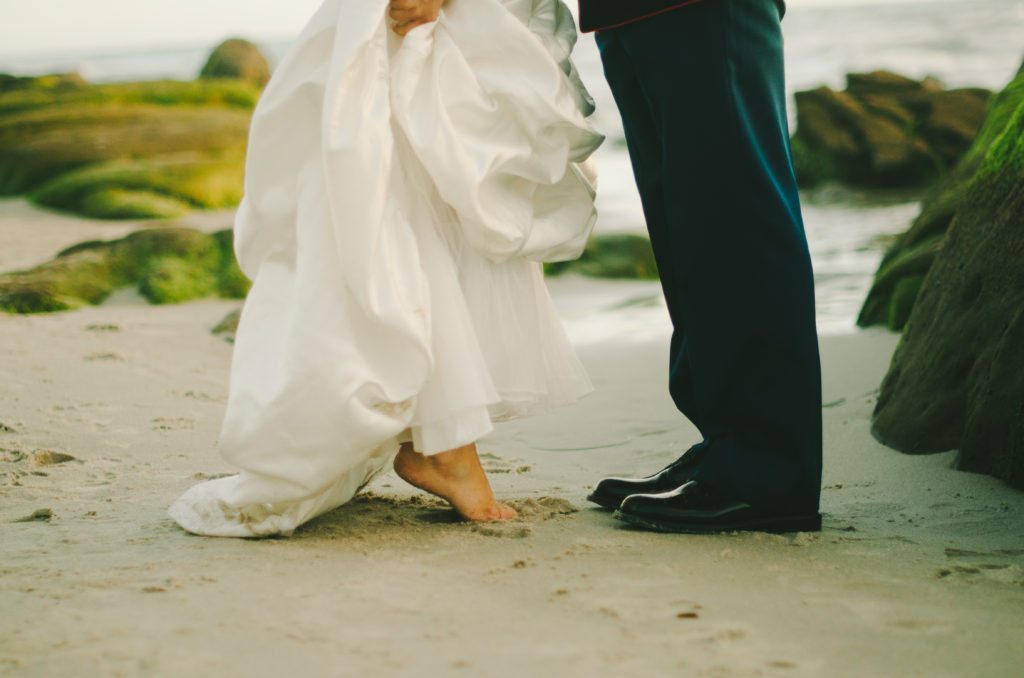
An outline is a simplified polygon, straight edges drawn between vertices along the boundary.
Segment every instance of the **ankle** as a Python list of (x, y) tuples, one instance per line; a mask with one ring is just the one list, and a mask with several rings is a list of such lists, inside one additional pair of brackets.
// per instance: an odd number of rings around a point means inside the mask
[(423, 457), (425, 462), (438, 472), (450, 477), (466, 477), (472, 475), (475, 468), (480, 465), (476, 454), (475, 445), (461, 448)]

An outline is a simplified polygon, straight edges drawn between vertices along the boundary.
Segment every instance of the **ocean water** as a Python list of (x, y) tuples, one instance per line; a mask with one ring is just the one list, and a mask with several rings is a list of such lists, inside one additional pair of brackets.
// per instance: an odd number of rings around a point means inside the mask
[[(824, 84), (841, 88), (846, 72), (888, 69), (915, 77), (934, 76), (951, 86), (981, 86), (998, 89), (1011, 79), (1024, 58), (1024, 0), (790, 0), (790, 10), (784, 23), (787, 60), (787, 86), (790, 92)], [(904, 231), (918, 211), (917, 196), (861, 192), (833, 188), (804, 193), (805, 221), (815, 267), (820, 331), (826, 334), (853, 331), (857, 313), (885, 247), (886, 237)], [(594, 123), (610, 137), (595, 158), (601, 175), (598, 204), (601, 215), (598, 227), (600, 232), (644, 232), (643, 218), (623, 141), (621, 123), (602, 75), (599, 54), (591, 36), (581, 36), (575, 59), (599, 106)], [(0, 56), (0, 71), (25, 75), (76, 70), (92, 81), (195, 77), (212, 45), (200, 44), (134, 50)], [(642, 285), (607, 288), (606, 303), (592, 301), (577, 306), (568, 319), (570, 333), (579, 338), (593, 338), (621, 332), (632, 337), (666, 332), (669, 324), (655, 285)], [(293, 37), (258, 40), (275, 61), (287, 50)]]

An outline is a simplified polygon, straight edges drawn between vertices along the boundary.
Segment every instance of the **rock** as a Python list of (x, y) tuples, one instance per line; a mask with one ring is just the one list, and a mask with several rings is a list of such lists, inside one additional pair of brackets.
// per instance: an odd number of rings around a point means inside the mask
[(548, 275), (557, 276), (567, 272), (573, 272), (588, 276), (604, 278), (658, 279), (657, 267), (649, 239), (643, 236), (627, 234), (594, 236), (590, 239), (581, 257), (574, 261), (547, 264), (545, 270)]
[(976, 137), (980, 127), (980, 122), (984, 120), (992, 92), (982, 89), (959, 89), (935, 93), (929, 98), (930, 112), (921, 123), (920, 135), (927, 139), (930, 146), (938, 155), (947, 169), (953, 167)]
[(241, 315), (242, 310), (238, 309), (229, 314), (211, 330), (213, 334), (222, 336), (227, 341), (233, 343), (234, 341)]
[(47, 91), (76, 89), (87, 86), (86, 80), (79, 73), (68, 73), (29, 77), (23, 77), (0, 73), (0, 93), (4, 93), (19, 90), (42, 90)]
[(270, 77), (270, 69), (269, 62), (259, 48), (253, 43), (240, 39), (229, 39), (218, 46), (212, 53), (200, 73), (200, 79), (240, 79), (253, 83), (260, 87), (266, 85)]
[(210, 234), (187, 228), (164, 227), (137, 231), (120, 240), (84, 242), (67, 249), (50, 262), (26, 271), (0, 274), (0, 310), (17, 313), (31, 313), (61, 311), (101, 302), (117, 289), (133, 286), (152, 303), (173, 303), (205, 297), (243, 298), (250, 285), (237, 266), (232, 247), (232, 232), (228, 230)]
[[(919, 283), (920, 290), (882, 388), (874, 415), (873, 433), (885, 444), (905, 452), (919, 454), (959, 449), (958, 469), (994, 475), (1024, 490), (1024, 245), (1024, 67), (1015, 81), (999, 96), (974, 147), (958, 168), (956, 180), (944, 187), (936, 200), (944, 200), (942, 209), (931, 204), (926, 210), (944, 215), (928, 228), (936, 232), (949, 229), (934, 253), (934, 261)], [(919, 274), (915, 272), (902, 276), (891, 275), (910, 288)], [(930, 231), (921, 242), (935, 237)], [(898, 253), (905, 257), (924, 256)]]
[(889, 72), (880, 71), (866, 74), (850, 74), (847, 79), (847, 90), (839, 92), (826, 87), (796, 93), (798, 127), (793, 139), (794, 160), (800, 184), (810, 186), (825, 181), (838, 181), (864, 187), (924, 187), (932, 184), (952, 168), (972, 142), (983, 119), (991, 92), (980, 89), (945, 90), (936, 80), (917, 81)]
[(178, 216), (194, 209), (233, 208), (241, 199), (244, 159), (252, 108), (260, 93), (256, 87), (242, 81), (171, 82), (167, 81), (54, 89), (24, 88), (0, 93), (0, 196), (25, 194), (38, 204), (91, 217), (109, 219), (163, 218)]
[(941, 181), (925, 198), (921, 212), (909, 230), (897, 238), (884, 257), (858, 319), (858, 324), (862, 326), (884, 325), (896, 331), (902, 330), (908, 320), (919, 290), (938, 253), (942, 247), (948, 229), (964, 205), (965, 198), (989, 149), (1004, 131), (1012, 115), (1024, 101), (1024, 77), (1019, 77), (993, 99), (984, 123), (975, 141), (950, 175)]

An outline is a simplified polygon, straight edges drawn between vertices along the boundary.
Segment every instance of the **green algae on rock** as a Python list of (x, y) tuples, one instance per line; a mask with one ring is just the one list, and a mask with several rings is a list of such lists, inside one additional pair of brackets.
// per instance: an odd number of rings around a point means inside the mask
[(37, 204), (94, 218), (113, 219), (171, 218), (196, 209), (215, 209), (236, 206), (242, 196), (243, 170), (251, 113), (259, 97), (264, 78), (205, 79), (193, 82), (163, 81), (91, 85), (72, 75), (23, 78), (0, 75), (0, 197), (25, 194)]
[(797, 129), (793, 139), (794, 160), (801, 185), (812, 186), (825, 181), (837, 181), (861, 187), (896, 188), (925, 187), (933, 184), (953, 167), (972, 142), (982, 121), (991, 92), (983, 89), (945, 89), (935, 80), (918, 81), (885, 71), (848, 75), (846, 91), (836, 91), (826, 87), (796, 93)]
[(46, 91), (76, 89), (86, 86), (87, 82), (77, 73), (59, 73), (41, 76), (16, 76), (8, 74), (0, 73), (0, 93), (21, 90), (27, 90)]
[(902, 330), (910, 316), (920, 286), (942, 247), (948, 230), (963, 208), (974, 183), (978, 182), (983, 174), (1005, 172), (1012, 159), (987, 158), (992, 152), (1007, 153), (996, 143), (1007, 134), (1013, 134), (1013, 117), (1019, 116), (1024, 103), (1024, 69), (1011, 84), (992, 100), (980, 133), (952, 173), (930, 192), (924, 201), (920, 214), (908, 231), (899, 236), (884, 257), (858, 319), (859, 326), (884, 325), (895, 331)]
[[(248, 111), (254, 108), (261, 90), (248, 82), (237, 80), (214, 80), (192, 81), (163, 80), (104, 84), (90, 84), (84, 81), (71, 85), (57, 86), (49, 82), (50, 76), (30, 79), (30, 83), (6, 89), (0, 86), (0, 117), (31, 110), (96, 105), (111, 107), (134, 105), (148, 105), (166, 107), (224, 108)], [(0, 74), (0, 78), (13, 77)]]
[(241, 317), (242, 309), (240, 308), (233, 311), (226, 316), (215, 326), (210, 330), (213, 334), (221, 337), (230, 343), (234, 343)]
[(270, 67), (266, 58), (258, 47), (249, 41), (233, 38), (222, 43), (214, 50), (200, 73), (200, 79), (215, 79), (220, 78), (239, 79), (251, 82), (261, 87), (269, 81), (270, 75)]
[(218, 153), (213, 147), (205, 151), (185, 151), (139, 160), (115, 160), (93, 164), (65, 173), (29, 193), (33, 201), (40, 205), (101, 219), (166, 218), (181, 216), (195, 209), (229, 208), (238, 204), (242, 195), (244, 156), (244, 132), (246, 121), (241, 121), (237, 128), (226, 130), (225, 140), (233, 133), (240, 133), (243, 138), (238, 147), (224, 149)]
[(903, 452), (923, 454), (959, 449), (958, 469), (994, 475), (1024, 490), (1024, 241), (1024, 68), (995, 104), (982, 137), (960, 170), (960, 185), (955, 214), (927, 272), (882, 388), (875, 412), (873, 432), (880, 441)]
[(142, 295), (154, 304), (173, 303), (206, 297), (244, 298), (250, 285), (237, 266), (232, 247), (231, 230), (209, 234), (187, 228), (165, 227), (137, 231), (120, 240), (83, 242), (64, 250), (53, 260), (32, 269), (0, 275), (0, 309), (12, 313), (36, 313), (62, 311), (101, 303), (115, 290), (126, 287), (136, 287)]
[(552, 263), (545, 265), (545, 272), (550, 276), (557, 276), (567, 272), (572, 272), (592, 277), (654, 280), (659, 278), (653, 251), (649, 239), (643, 236), (630, 234), (595, 235), (589, 241), (581, 257), (574, 261)]
[[(250, 111), (220, 103), (213, 105), (161, 105), (150, 103), (65, 102), (60, 96), (51, 96), (52, 106), (17, 107), (14, 112), (4, 112), (5, 95), (0, 95), (0, 195), (26, 194), (38, 204), (96, 218), (116, 219), (174, 217), (193, 209), (212, 209), (236, 205), (241, 196), (243, 170)], [(196, 93), (191, 83), (181, 83), (191, 99)], [(165, 83), (160, 89), (166, 93), (170, 87)], [(118, 89), (111, 90), (117, 100)]]

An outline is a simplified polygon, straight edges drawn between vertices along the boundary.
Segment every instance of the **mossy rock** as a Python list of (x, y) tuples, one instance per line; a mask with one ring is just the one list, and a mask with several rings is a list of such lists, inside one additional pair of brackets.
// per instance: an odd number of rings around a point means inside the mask
[[(958, 468), (994, 475), (1024, 490), (1024, 264), (1024, 129), (1024, 70), (1015, 83), (996, 100), (979, 143), (959, 169), (956, 211), (925, 276), (909, 271), (894, 283), (890, 308), (903, 308), (914, 299), (904, 333), (882, 387), (874, 418), (873, 432), (880, 441), (904, 452), (920, 454), (959, 449)], [(901, 253), (890, 259), (894, 265), (907, 254)]]
[(60, 311), (101, 303), (116, 289), (134, 287), (154, 304), (175, 303), (205, 297), (244, 298), (250, 285), (237, 266), (232, 247), (231, 230), (210, 234), (187, 228), (166, 227), (138, 231), (118, 240), (82, 242), (61, 252), (54, 260), (29, 270), (0, 275), (0, 309), (13, 313), (38, 313)]
[(230, 39), (217, 46), (200, 72), (200, 79), (241, 79), (262, 87), (270, 80), (270, 68), (268, 60), (256, 45), (248, 41), (240, 39)]
[(26, 77), (0, 73), (0, 93), (30, 90), (34, 91), (53, 92), (53, 91), (78, 89), (89, 85), (79, 73), (68, 73)]
[(57, 91), (23, 88), (0, 94), (0, 195), (26, 194), (37, 204), (90, 217), (109, 219), (165, 218), (179, 216), (193, 209), (214, 209), (235, 206), (241, 198), (245, 153), (252, 110), (260, 90), (243, 82), (182, 83), (165, 81), (82, 87)]
[(160, 80), (152, 81), (89, 85), (56, 88), (38, 87), (15, 88), (10, 91), (0, 91), (0, 121), (7, 115), (38, 109), (56, 109), (74, 106), (103, 105), (109, 107), (144, 105), (167, 107), (224, 108), (251, 111), (257, 102), (262, 90), (252, 84), (241, 80), (214, 80), (192, 81)]
[[(237, 162), (243, 161), (250, 115), (241, 111), (222, 109), (171, 108), (148, 105), (129, 105), (107, 106), (87, 105), (38, 110), (0, 117), (0, 195), (12, 195), (36, 191), (45, 191), (48, 184), (64, 181), (67, 173), (88, 167), (86, 178), (96, 175), (107, 185), (111, 179), (109, 167), (126, 170), (123, 174), (126, 179), (138, 178), (141, 170), (153, 167), (145, 181), (161, 181), (165, 171), (180, 170), (184, 163), (175, 160), (199, 160), (228, 157)], [(156, 192), (165, 193), (171, 181)]]
[(234, 343), (241, 317), (242, 309), (238, 309), (233, 311), (223, 318), (211, 331), (214, 334), (221, 337), (230, 343)]
[(174, 257), (162, 257), (150, 262), (145, 275), (138, 285), (140, 293), (155, 304), (178, 303), (194, 299), (214, 296), (217, 291), (217, 282), (216, 269), (208, 265), (203, 261), (195, 261)]
[(858, 320), (860, 326), (884, 325), (895, 331), (901, 331), (907, 323), (914, 303), (909, 293), (921, 284), (903, 284), (907, 280), (919, 279), (927, 274), (943, 245), (946, 234), (957, 219), (973, 186), (984, 175), (1005, 173), (1006, 166), (1024, 159), (1011, 155), (1013, 146), (996, 143), (1008, 134), (1013, 134), (1015, 116), (1019, 116), (1024, 105), (1024, 74), (1021, 74), (1005, 89), (992, 99), (984, 122), (974, 142), (951, 173), (925, 197), (921, 212), (908, 231), (899, 236), (883, 258)]
[(545, 270), (548, 275), (555, 276), (568, 272), (572, 272), (591, 277), (652, 280), (658, 278), (657, 266), (649, 239), (643, 236), (627, 234), (595, 236), (591, 238), (580, 258), (574, 261), (547, 264)]
[(911, 312), (916, 294), (924, 277), (932, 265), (942, 245), (942, 236), (920, 242), (913, 247), (898, 252), (896, 256), (889, 259), (876, 276), (875, 281), (858, 318), (858, 324), (862, 326), (884, 325), (894, 331), (900, 331), (904, 328)]
[(235, 206), (241, 200), (244, 172), (244, 150), (240, 147), (216, 153), (188, 152), (165, 155), (144, 160), (123, 160), (90, 165), (64, 174), (29, 193), (33, 200), (40, 205), (72, 212), (93, 218), (110, 219), (178, 217), (194, 209), (217, 209)]
[(875, 96), (886, 97), (896, 97), (908, 101), (922, 101), (928, 94), (943, 91), (943, 87), (937, 80), (930, 78), (920, 81), (895, 73), (887, 71), (876, 71), (868, 73), (851, 73), (847, 75), (847, 91), (859, 97)]
[(20, 273), (0, 275), (0, 309), (14, 313), (35, 313), (68, 310), (85, 305), (101, 303), (114, 289), (122, 286), (123, 278), (114, 261), (101, 253), (86, 249), (57, 259), (44, 267)]
[(54, 199), (51, 193), (41, 193), (36, 195), (36, 202), (43, 205), (50, 205), (77, 212), (82, 215), (99, 219), (164, 218), (182, 216), (190, 211), (191, 206), (184, 201), (147, 190), (132, 190), (119, 187), (106, 188), (98, 186), (82, 192), (74, 207), (69, 203)]
[(924, 187), (932, 185), (951, 169), (971, 144), (983, 119), (991, 92), (981, 89), (946, 90), (935, 80), (916, 81), (893, 73), (880, 71), (866, 74), (849, 74), (845, 92), (825, 87), (796, 93), (798, 127), (793, 139), (794, 162), (801, 185), (810, 186), (827, 181), (836, 181), (869, 188)]

